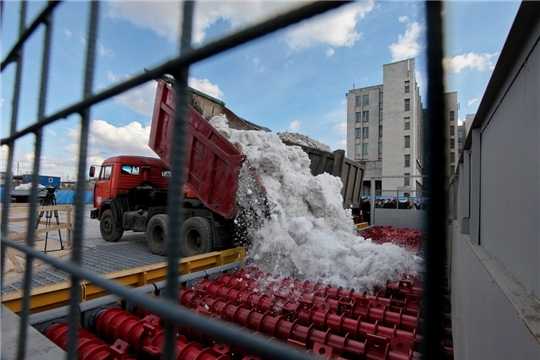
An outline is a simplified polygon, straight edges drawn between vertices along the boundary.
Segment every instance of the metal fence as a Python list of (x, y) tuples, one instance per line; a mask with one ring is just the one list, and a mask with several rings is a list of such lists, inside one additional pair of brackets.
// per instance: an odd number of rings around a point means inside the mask
[[(89, 138), (89, 123), (92, 106), (166, 74), (172, 74), (176, 79), (177, 102), (171, 162), (172, 173), (176, 179), (183, 179), (184, 155), (183, 139), (185, 139), (189, 67), (193, 64), (280, 29), (341, 6), (347, 2), (314, 2), (197, 48), (191, 48), (191, 32), (195, 2), (187, 1), (183, 3), (182, 32), (179, 55), (148, 70), (144, 73), (100, 92), (94, 92), (94, 81), (100, 1), (88, 1), (89, 11), (83, 93), (79, 102), (51, 114), (45, 114), (45, 106), (48, 95), (48, 79), (52, 48), (51, 43), (55, 11), (60, 1), (50, 1), (36, 18), (27, 26), (27, 1), (22, 1), (20, 15), (19, 38), (0, 65), (3, 73), (10, 65), (15, 67), (9, 137), (1, 138), (1, 145), (7, 145), (8, 154), (5, 166), (7, 183), (11, 182), (13, 175), (14, 150), (18, 141), (26, 135), (33, 134), (35, 139), (33, 174), (39, 174), (45, 126), (74, 115), (80, 117), (79, 159), (77, 177), (72, 256), (68, 262), (58, 260), (34, 249), (35, 229), (29, 225), (27, 241), (24, 245), (7, 239), (9, 213), (10, 189), (6, 188), (2, 196), (1, 252), (2, 274), (3, 280), (6, 248), (14, 248), (26, 254), (25, 277), (23, 308), (20, 316), (17, 359), (25, 359), (28, 347), (27, 332), (29, 321), (30, 288), (34, 259), (42, 260), (71, 275), (71, 283), (68, 325), (70, 329), (66, 356), (70, 359), (77, 359), (76, 343), (78, 320), (78, 300), (80, 296), (80, 281), (87, 280), (112, 293), (124, 298), (129, 297), (134, 304), (142, 306), (166, 318), (164, 359), (175, 359), (175, 323), (181, 323), (222, 341), (270, 359), (307, 359), (312, 357), (296, 348), (273, 342), (245, 331), (231, 331), (231, 326), (227, 326), (178, 307), (178, 268), (181, 228), (179, 222), (169, 222), (169, 240), (167, 285), (161, 298), (130, 292), (128, 288), (119, 285), (81, 267), (84, 214), (85, 179)], [(435, 359), (439, 357), (442, 334), (440, 318), (442, 297), (444, 246), (438, 239), (445, 238), (445, 206), (429, 210), (424, 309), (424, 358)], [(441, 3), (428, 1), (426, 5), (428, 44), (428, 96), (429, 119), (442, 119), (444, 111), (442, 73), (442, 36)], [(38, 29), (44, 29), (38, 111), (35, 122), (17, 131), (25, 46), (29, 39)], [(445, 202), (444, 181), (444, 122), (432, 121), (426, 125), (429, 152), (427, 185), (429, 198), (441, 204)], [(179, 217), (181, 210), (181, 181), (172, 181), (170, 191), (169, 217)], [(36, 224), (38, 177), (34, 177), (31, 196), (29, 224)]]

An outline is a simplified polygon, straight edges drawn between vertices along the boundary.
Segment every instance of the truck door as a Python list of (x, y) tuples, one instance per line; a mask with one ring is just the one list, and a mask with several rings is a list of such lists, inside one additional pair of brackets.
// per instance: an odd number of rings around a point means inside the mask
[(107, 165), (102, 167), (98, 180), (95, 184), (94, 191), (94, 208), (100, 208), (101, 203), (111, 198), (111, 183), (112, 165)]

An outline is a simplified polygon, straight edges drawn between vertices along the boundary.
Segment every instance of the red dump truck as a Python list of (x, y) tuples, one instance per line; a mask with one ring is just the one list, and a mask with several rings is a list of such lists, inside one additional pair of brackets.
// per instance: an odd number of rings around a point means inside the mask
[[(185, 178), (183, 197), (184, 212), (182, 222), (182, 232), (185, 238), (181, 242), (181, 256), (191, 256), (234, 246), (232, 239), (242, 235), (242, 229), (238, 229), (236, 216), (244, 211), (236, 202), (240, 168), (248, 160), (205, 119), (221, 113), (226, 114), (230, 126), (237, 129), (264, 129), (237, 117), (219, 101), (196, 91), (192, 91), (188, 114), (186, 145)], [(89, 174), (91, 178), (98, 175), (94, 188), (93, 209), (89, 217), (99, 220), (102, 237), (107, 241), (118, 241), (126, 230), (145, 232), (147, 244), (152, 253), (164, 255), (167, 247), (167, 191), (171, 176), (169, 164), (170, 159), (172, 128), (174, 113), (175, 92), (170, 84), (160, 78), (158, 84), (150, 135), (149, 146), (161, 159), (136, 156), (116, 156), (104, 161), (98, 174), (96, 166), (91, 166)], [(312, 160), (311, 170), (314, 175), (324, 172), (343, 178), (344, 208), (360, 206), (360, 191), (364, 170), (363, 165), (345, 158), (340, 150), (332, 153), (302, 146)], [(251, 170), (253, 183), (258, 190), (258, 196), (264, 198), (264, 187), (257, 175)]]
[[(147, 244), (152, 253), (164, 255), (167, 247), (167, 191), (171, 176), (169, 164), (170, 157), (175, 95), (172, 86), (159, 79), (149, 142), (149, 146), (161, 159), (137, 156), (120, 156), (109, 158), (102, 164), (94, 189), (93, 209), (90, 214), (91, 218), (100, 220), (100, 230), (103, 238), (107, 241), (118, 241), (126, 230), (145, 232)], [(247, 159), (229, 141), (216, 131), (202, 115), (189, 104), (186, 144), (185, 180), (183, 202), (185, 210), (182, 221), (182, 232), (186, 235), (181, 244), (181, 256), (190, 256), (232, 246), (232, 235), (236, 213), (236, 191), (238, 187), (238, 175), (241, 165)], [(91, 166), (89, 177), (96, 176), (96, 166)]]

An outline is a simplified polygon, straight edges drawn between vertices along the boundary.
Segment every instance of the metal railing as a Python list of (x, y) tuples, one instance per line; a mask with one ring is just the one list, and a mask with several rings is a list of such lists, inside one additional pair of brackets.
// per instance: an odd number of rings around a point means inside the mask
[[(26, 334), (29, 323), (30, 286), (34, 262), (37, 258), (72, 275), (68, 321), (70, 331), (67, 348), (67, 358), (76, 359), (76, 332), (81, 280), (87, 280), (120, 297), (129, 297), (130, 301), (166, 318), (164, 359), (175, 359), (174, 351), (175, 323), (181, 323), (222, 341), (270, 359), (308, 359), (312, 357), (296, 348), (270, 341), (260, 336), (253, 336), (247, 331), (232, 331), (230, 327), (178, 307), (178, 268), (181, 228), (179, 222), (169, 222), (169, 240), (167, 285), (162, 299), (131, 292), (126, 288), (104, 278), (81, 266), (84, 213), (84, 197), (89, 135), (89, 123), (92, 106), (166, 74), (172, 74), (176, 79), (177, 102), (171, 161), (171, 170), (175, 178), (183, 179), (184, 151), (183, 141), (186, 129), (186, 104), (189, 67), (198, 62), (301, 21), (341, 6), (347, 2), (328, 1), (311, 3), (197, 48), (191, 48), (191, 31), (195, 2), (184, 1), (180, 54), (141, 74), (103, 91), (94, 92), (95, 63), (100, 2), (90, 0), (83, 91), (80, 101), (52, 114), (45, 114), (45, 106), (48, 95), (48, 82), (54, 14), (60, 1), (50, 1), (36, 18), (27, 26), (27, 1), (22, 1), (20, 13), (19, 38), (0, 65), (3, 73), (10, 65), (15, 67), (9, 136), (1, 139), (1, 145), (7, 145), (6, 183), (12, 183), (15, 145), (24, 135), (33, 134), (35, 138), (33, 173), (39, 174), (45, 126), (74, 115), (80, 116), (79, 160), (77, 173), (72, 256), (70, 261), (62, 261), (34, 249), (35, 229), (29, 225), (27, 241), (22, 244), (7, 239), (10, 196), (10, 187), (5, 187), (2, 199), (3, 208), (1, 230), (1, 275), (3, 281), (6, 250), (13, 247), (26, 255), (23, 308), (20, 317), (17, 350), (17, 358), (26, 359), (28, 343)], [(442, 291), (444, 244), (437, 240), (444, 237), (445, 206), (440, 206), (442, 210), (430, 209), (428, 217), (429, 226), (425, 294), (424, 358), (437, 359), (440, 354), (441, 326), (440, 321)], [(441, 3), (428, 1), (426, 5), (428, 30), (428, 95), (429, 119), (441, 119), (444, 110), (442, 76), (442, 34)], [(31, 125), (18, 130), (24, 55), (29, 38), (40, 28), (44, 28), (43, 52), (37, 117)], [(444, 133), (443, 122), (434, 121), (426, 126), (429, 150), (428, 168), (429, 198), (444, 204), (444, 167), (444, 146)], [(169, 217), (179, 217), (181, 210), (181, 181), (172, 181), (170, 191)], [(34, 175), (32, 183), (29, 224), (35, 224), (38, 205), (37, 201), (38, 177)]]

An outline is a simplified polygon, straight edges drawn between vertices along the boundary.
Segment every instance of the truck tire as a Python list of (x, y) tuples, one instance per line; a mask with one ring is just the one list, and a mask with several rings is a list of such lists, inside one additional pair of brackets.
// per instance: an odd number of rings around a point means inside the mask
[(102, 214), (100, 218), (100, 231), (101, 235), (105, 241), (110, 242), (117, 242), (121, 238), (123, 234), (123, 230), (119, 230), (114, 219), (113, 214), (111, 209), (106, 209)]
[(181, 255), (184, 257), (207, 253), (213, 250), (212, 231), (210, 222), (207, 218), (201, 217), (191, 217), (184, 221), (182, 225), (182, 234), (185, 234), (180, 246)]
[(158, 255), (162, 256), (166, 254), (167, 249), (168, 231), (168, 215), (164, 214), (157, 214), (152, 217), (148, 223), (146, 234), (146, 241), (147, 245), (152, 253)]

